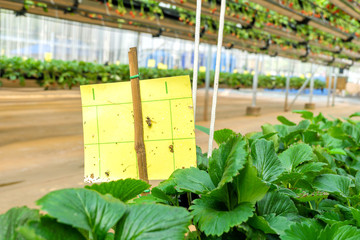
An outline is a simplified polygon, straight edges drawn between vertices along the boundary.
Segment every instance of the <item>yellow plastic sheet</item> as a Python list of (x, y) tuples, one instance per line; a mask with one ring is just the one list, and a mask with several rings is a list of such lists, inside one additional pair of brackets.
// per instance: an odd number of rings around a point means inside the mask
[(52, 59), (52, 53), (50, 52), (46, 52), (45, 54), (44, 52), (44, 57), (45, 61), (51, 61)]
[[(131, 88), (130, 82), (89, 85), (81, 86), (81, 90), (83, 117), (85, 168), (84, 172), (85, 182), (97, 182), (129, 178), (138, 178), (138, 168), (136, 154), (134, 147), (134, 124)], [(191, 89), (189, 76), (173, 77), (140, 81), (143, 117), (144, 135), (149, 180), (167, 179), (175, 169), (196, 166), (196, 150)]]

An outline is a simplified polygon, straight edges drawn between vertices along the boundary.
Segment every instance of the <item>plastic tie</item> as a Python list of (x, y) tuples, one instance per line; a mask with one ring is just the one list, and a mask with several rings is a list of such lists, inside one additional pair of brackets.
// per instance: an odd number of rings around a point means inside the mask
[(136, 74), (138, 75), (130, 76), (130, 80), (136, 78), (140, 78), (140, 73)]

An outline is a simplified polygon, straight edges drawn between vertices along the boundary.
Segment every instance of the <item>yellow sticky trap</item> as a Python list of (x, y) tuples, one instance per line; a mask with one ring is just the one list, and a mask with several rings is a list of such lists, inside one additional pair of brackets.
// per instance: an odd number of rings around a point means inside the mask
[(46, 52), (44, 55), (45, 62), (46, 61), (51, 61), (52, 59), (52, 53), (50, 52)]
[(168, 67), (166, 64), (160, 63), (158, 65), (158, 69), (162, 69), (166, 70)]
[[(138, 167), (136, 153), (134, 147), (134, 124), (131, 85), (129, 81), (119, 83), (112, 83), (81, 86), (83, 116), (84, 147), (85, 163), (84, 177), (86, 182), (97, 182), (129, 178), (138, 178)], [(192, 95), (189, 76), (176, 77), (146, 80), (140, 80), (144, 132), (144, 136), (149, 180), (156, 180), (167, 179), (175, 169), (196, 166), (196, 151), (194, 127)]]
[(206, 72), (206, 67), (204, 66), (200, 66), (199, 68), (199, 72)]
[(155, 67), (156, 63), (155, 59), (149, 59), (147, 63), (147, 67), (151, 68)]

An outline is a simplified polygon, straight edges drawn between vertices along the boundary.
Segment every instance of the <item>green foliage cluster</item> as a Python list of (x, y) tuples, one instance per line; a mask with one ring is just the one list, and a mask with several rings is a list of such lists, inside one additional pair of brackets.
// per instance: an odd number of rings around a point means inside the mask
[[(25, 79), (31, 79), (36, 80), (38, 84), (46, 89), (55, 83), (62, 87), (66, 87), (70, 88), (74, 86), (103, 82), (108, 82), (129, 81), (129, 69), (127, 65), (119, 65), (113, 64), (105, 65), (91, 62), (54, 60), (50, 61), (41, 61), (29, 58), (25, 60), (19, 57), (6, 58), (4, 56), (0, 58), (0, 78), (4, 78), (12, 80), (19, 79), (21, 84), (25, 85)], [(253, 76), (249, 73), (220, 73), (220, 83), (231, 88), (251, 88)], [(192, 70), (174, 69), (164, 70), (152, 68), (140, 68), (141, 79), (149, 79), (185, 75), (192, 77)], [(259, 88), (285, 88), (286, 77), (277, 76), (259, 75)], [(306, 79), (298, 77), (292, 77), (290, 81), (290, 87), (296, 89), (300, 88)], [(200, 71), (198, 79), (198, 84), (202, 86), (205, 82), (205, 73)], [(325, 83), (317, 79), (314, 84), (315, 88), (325, 88)], [(214, 80), (214, 73), (212, 70), (210, 79)]]
[[(98, 240), (157, 239), (268, 239), (295, 240), (360, 239), (360, 121), (354, 120), (360, 116), (360, 111), (344, 119), (327, 119), (321, 113), (315, 117), (311, 111), (295, 111), (305, 118), (297, 124), (282, 116), (277, 116), (281, 124), (274, 125), (266, 124), (262, 126), (262, 131), (241, 135), (229, 129), (215, 131), (214, 138), (219, 147), (213, 151), (210, 158), (197, 147), (197, 168), (177, 169), (168, 179), (151, 189), (151, 193), (145, 196), (136, 197), (151, 186), (139, 180), (129, 179), (91, 185), (84, 188), (59, 190), (49, 193), (37, 201), (43, 213), (24, 207), (11, 209), (0, 217), (0, 239), (94, 239)], [(195, 231), (189, 231), (188, 227), (191, 223), (195, 226)], [(208, 133), (208, 129), (201, 127), (197, 129)]]

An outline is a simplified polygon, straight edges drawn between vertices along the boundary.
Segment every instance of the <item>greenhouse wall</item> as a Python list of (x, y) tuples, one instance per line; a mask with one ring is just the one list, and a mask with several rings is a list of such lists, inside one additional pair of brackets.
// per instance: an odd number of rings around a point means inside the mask
[[(73, 60), (104, 63), (127, 64), (128, 59), (127, 51), (130, 47), (138, 45), (139, 53), (139, 66), (144, 67), (173, 68), (192, 69), (193, 63), (193, 42), (184, 40), (164, 37), (153, 37), (149, 34), (135, 32), (101, 26), (96, 26), (59, 19), (28, 14), (24, 17), (16, 17), (12, 11), (0, 10), (0, 54), (10, 57), (18, 56), (43, 60), (47, 58), (66, 60)], [(235, 49), (222, 49), (221, 72), (254, 72), (256, 55)], [(261, 74), (287, 76), (289, 67), (289, 59), (261, 55), (260, 68)], [(293, 75), (308, 77), (311, 71), (311, 64), (297, 61), (295, 67)], [(200, 44), (200, 71), (206, 71), (206, 61), (209, 44)], [(349, 82), (359, 82), (358, 74), (360, 71), (359, 67), (352, 67), (350, 74), (345, 70), (343, 74), (350, 77)], [(331, 69), (317, 65), (316, 78), (325, 80), (325, 74)], [(212, 71), (215, 67), (216, 51), (215, 46), (211, 46)]]

